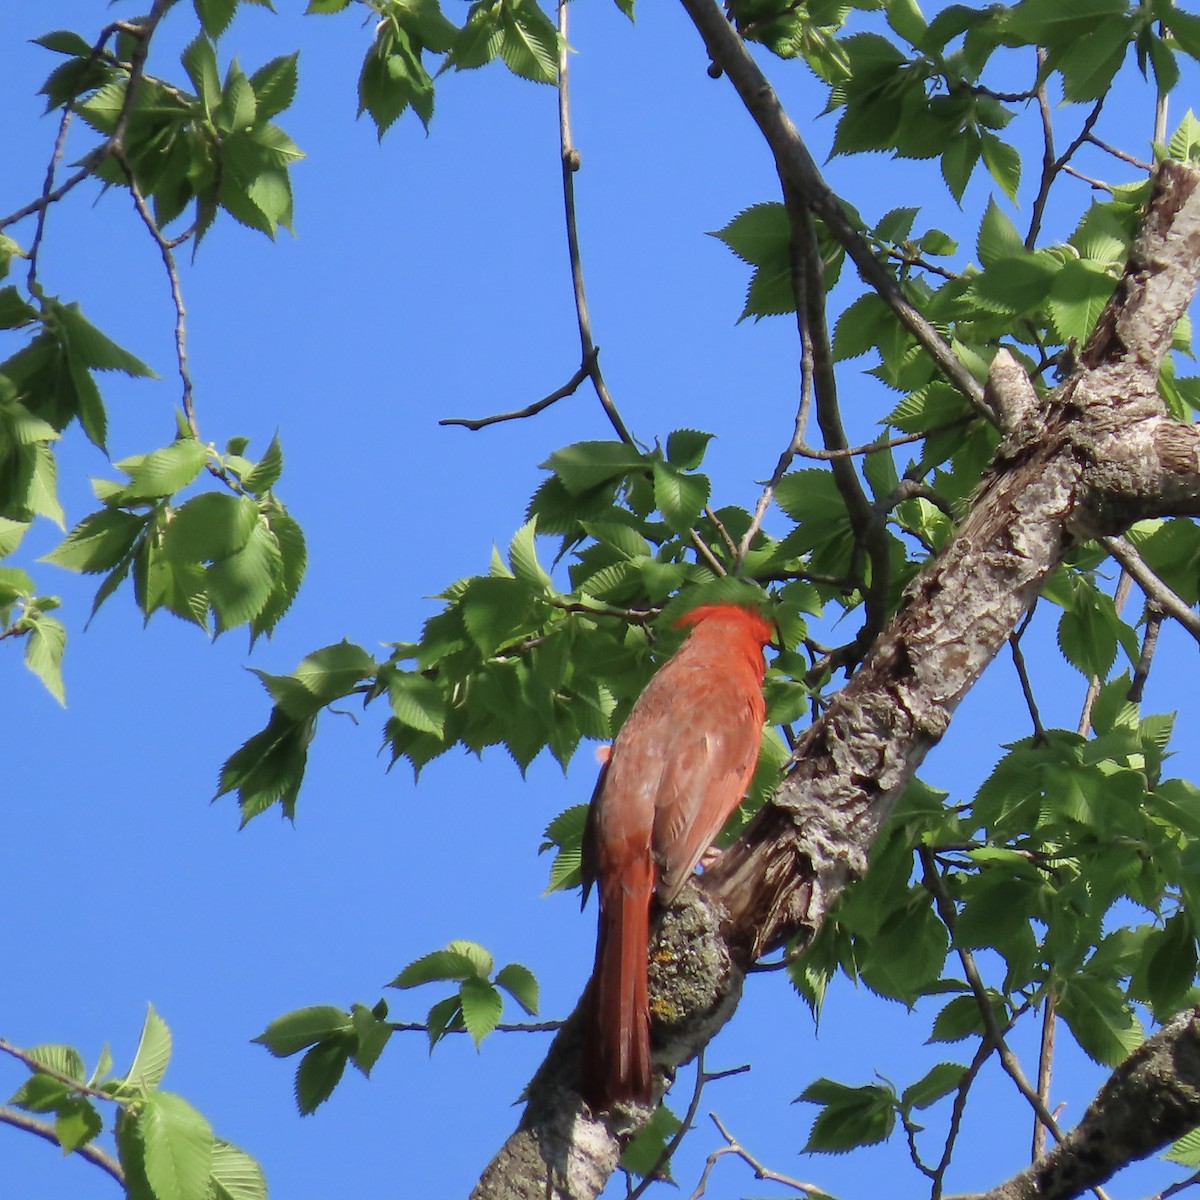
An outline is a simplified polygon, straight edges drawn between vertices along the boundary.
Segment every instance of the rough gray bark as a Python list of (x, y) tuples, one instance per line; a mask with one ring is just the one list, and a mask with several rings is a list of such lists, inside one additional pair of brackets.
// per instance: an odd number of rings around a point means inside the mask
[[(986, 394), (976, 385), (972, 400), (997, 412), (1005, 438), (956, 537), (912, 582), (898, 611), (858, 671), (797, 745), (792, 766), (778, 793), (716, 865), (663, 920), (652, 949), (655, 1060), (665, 1081), (715, 1034), (736, 1006), (744, 970), (756, 957), (790, 939), (811, 939), (844, 885), (863, 871), (873, 838), (930, 747), (944, 735), (957, 705), (1011, 633), (1067, 550), (1079, 540), (1122, 533), (1135, 520), (1157, 515), (1200, 514), (1200, 434), (1168, 418), (1157, 393), (1157, 377), (1175, 325), (1194, 295), (1200, 252), (1200, 172), (1169, 162), (1162, 167), (1144, 226), (1118, 288), (1068, 380), (1040, 400), (1013, 374), (1014, 360), (1001, 355)], [(1070, 1198), (1200, 1120), (1200, 1091), (1193, 1081), (1199, 1054), (1194, 1014), (1176, 1019), (1116, 1072), (1065, 1144), (994, 1196)], [(651, 1113), (629, 1108), (598, 1118), (588, 1113), (574, 1091), (579, 1044), (578, 1013), (563, 1029), (528, 1089), (524, 1117), (472, 1192), (477, 1199), (592, 1200), (615, 1168), (622, 1144)], [(782, 110), (718, 8), (705, 0), (683, 0), (716, 61), (727, 71), (767, 138), (784, 180), (834, 227), (842, 211), (825, 204), (828, 191)], [(872, 257), (863, 277), (889, 298)], [(1163, 1114), (1152, 1136), (1145, 1133), (1147, 1111)], [(906, 322), (921, 342), (921, 323)]]

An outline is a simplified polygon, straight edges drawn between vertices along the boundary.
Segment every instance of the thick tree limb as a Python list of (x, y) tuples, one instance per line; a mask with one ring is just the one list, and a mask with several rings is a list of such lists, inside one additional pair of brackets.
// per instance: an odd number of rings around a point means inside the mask
[[(901, 605), (864, 664), (797, 744), (789, 774), (775, 797), (679, 907), (666, 914), (652, 950), (654, 1012), (671, 1017), (655, 1024), (655, 1060), (665, 1080), (708, 1041), (736, 1006), (744, 971), (758, 956), (790, 940), (809, 941), (845, 884), (862, 872), (872, 840), (924, 756), (945, 732), (957, 705), (1014, 629), (1070, 546), (1080, 539), (1119, 534), (1133, 521), (1153, 514), (1200, 513), (1200, 434), (1168, 418), (1156, 394), (1158, 372), (1175, 324), (1194, 295), (1200, 251), (1200, 172), (1168, 162), (1162, 167), (1143, 229), (1118, 288), (1069, 379), (1013, 422), (958, 534), (909, 586)], [(622, 1142), (650, 1113), (633, 1109), (595, 1119), (575, 1094), (579, 1031), (574, 1019), (561, 1032), (529, 1089), (520, 1127), (487, 1169), (474, 1196), (591, 1200), (614, 1168)], [(1142, 1086), (1141, 1113), (1166, 1076), (1139, 1069), (1136, 1054), (1097, 1099), (1098, 1113), (1078, 1136), (1086, 1140), (1126, 1087)], [(1076, 1195), (1091, 1183), (1081, 1173), (1057, 1191), (1020, 1191), (1020, 1197)], [(1117, 1155), (1128, 1161), (1155, 1148), (1129, 1134)], [(1186, 1108), (1164, 1083), (1160, 1102), (1173, 1114)], [(1079, 1148), (1072, 1132), (1062, 1145)]]

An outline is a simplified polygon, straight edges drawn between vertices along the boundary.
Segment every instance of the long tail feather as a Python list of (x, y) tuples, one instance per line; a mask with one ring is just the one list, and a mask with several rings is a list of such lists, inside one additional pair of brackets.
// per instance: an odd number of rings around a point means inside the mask
[(600, 1112), (623, 1100), (649, 1104), (652, 1092), (648, 998), (648, 969), (649, 915), (653, 876), (631, 886), (618, 884), (602, 897), (596, 963), (591, 992), (591, 1008), (585, 1038), (580, 1091), (592, 1109)]

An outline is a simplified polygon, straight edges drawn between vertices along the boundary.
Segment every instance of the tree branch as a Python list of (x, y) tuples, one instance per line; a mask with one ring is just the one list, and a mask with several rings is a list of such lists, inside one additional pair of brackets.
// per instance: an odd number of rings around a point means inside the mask
[[(0, 1122), (34, 1135), (61, 1149), (61, 1143), (53, 1125), (8, 1107), (0, 1106)], [(74, 1153), (104, 1170), (119, 1184), (124, 1186), (125, 1180), (124, 1172), (118, 1161), (105, 1151), (91, 1143), (74, 1148)]]
[(826, 184), (816, 164), (779, 99), (720, 6), (712, 0), (680, 0), (702, 37), (710, 58), (730, 80), (769, 145), (781, 178), (823, 222), (857, 267), (860, 277), (882, 296), (902, 324), (926, 350), (949, 381), (984, 416), (991, 419), (982, 401), (982, 387), (928, 320), (908, 301), (894, 277), (877, 259), (869, 243), (848, 218), (839, 198)]

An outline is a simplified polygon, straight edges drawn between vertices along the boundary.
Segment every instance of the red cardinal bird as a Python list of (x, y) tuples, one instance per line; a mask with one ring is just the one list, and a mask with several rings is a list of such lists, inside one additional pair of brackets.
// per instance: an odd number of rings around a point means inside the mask
[(755, 609), (723, 603), (696, 607), (675, 623), (692, 629), (679, 651), (660, 669), (636, 701), (603, 766), (589, 810), (583, 843), (584, 896), (598, 881), (600, 914), (590, 1013), (584, 1046), (580, 1092), (593, 1110), (606, 1110), (618, 1099), (649, 1103), (652, 1095), (648, 994), (649, 921), (652, 896), (669, 905), (743, 796), (757, 762), (765, 713), (763, 647), (774, 634), (770, 623)]

